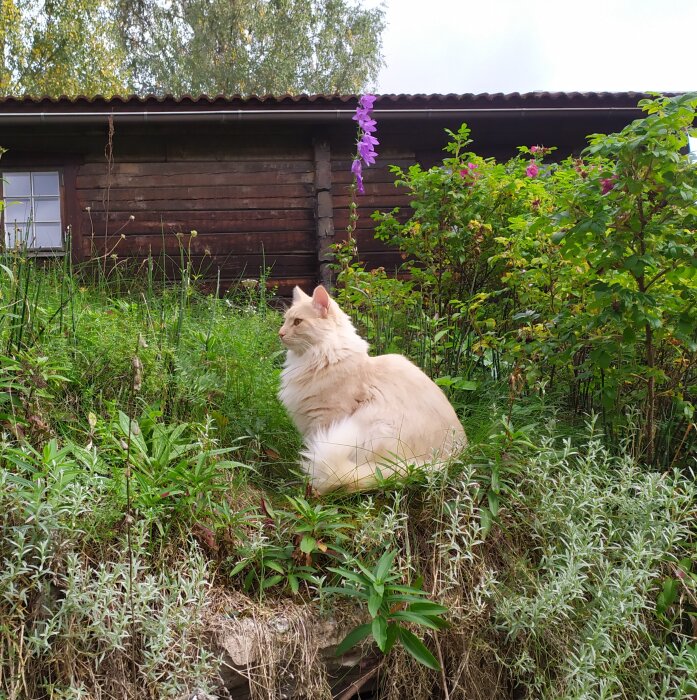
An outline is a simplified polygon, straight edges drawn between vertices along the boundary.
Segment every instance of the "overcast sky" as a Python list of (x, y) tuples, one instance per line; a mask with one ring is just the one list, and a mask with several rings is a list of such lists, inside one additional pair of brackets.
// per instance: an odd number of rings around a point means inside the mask
[(365, 6), (385, 5), (388, 25), (383, 36), (385, 65), (375, 91), (382, 93), (437, 93), (559, 91), (697, 91), (697, 0), (383, 0), (365, 0)]

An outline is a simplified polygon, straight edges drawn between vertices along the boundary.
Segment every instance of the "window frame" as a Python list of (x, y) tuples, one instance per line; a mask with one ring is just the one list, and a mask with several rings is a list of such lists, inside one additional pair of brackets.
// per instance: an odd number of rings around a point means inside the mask
[[(0, 229), (2, 233), (2, 247), (8, 251), (15, 247), (9, 245), (10, 235), (6, 230), (5, 211), (7, 201), (12, 201), (13, 197), (6, 197), (5, 192), (5, 178), (10, 175), (23, 174), (29, 174), (31, 192), (29, 199), (33, 213), (35, 209), (35, 201), (45, 199), (58, 199), (60, 236), (61, 242), (59, 246), (41, 246), (24, 244), (23, 249), (27, 254), (37, 257), (48, 257), (65, 255), (67, 251), (65, 187), (65, 176), (63, 167), (36, 165), (31, 164), (27, 167), (15, 167), (0, 168), (0, 200), (4, 205), (0, 211)], [(57, 195), (35, 195), (33, 176), (39, 174), (56, 174), (58, 178), (58, 188)], [(32, 221), (32, 226), (42, 222)], [(26, 199), (17, 195), (16, 199)], [(34, 241), (37, 236), (34, 232)]]

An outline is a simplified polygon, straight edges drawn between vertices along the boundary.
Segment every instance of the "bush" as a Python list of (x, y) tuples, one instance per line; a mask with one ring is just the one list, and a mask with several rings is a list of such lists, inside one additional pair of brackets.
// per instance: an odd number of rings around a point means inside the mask
[(521, 147), (519, 155), (502, 164), (467, 151), (469, 131), (464, 125), (446, 148), (452, 155), (430, 170), (393, 168), (398, 182), (412, 197), (412, 214), (404, 223), (399, 211), (376, 215), (378, 238), (398, 248), (404, 255), (403, 278), (388, 281), (380, 271), (369, 273), (353, 259), (353, 239), (337, 247), (340, 295), (373, 340), (378, 341), (382, 324), (375, 324), (389, 295), (391, 337), (401, 338), (406, 352), (453, 391), (473, 391), (482, 379), (508, 377), (512, 397), (522, 391), (562, 393), (568, 406), (579, 415), (594, 410), (601, 414), (606, 435), (617, 440), (626, 429), (629, 416), (640, 415), (640, 429), (633, 449), (649, 463), (687, 463), (697, 450), (694, 408), (697, 397), (697, 254), (694, 242), (697, 219), (697, 170), (680, 151), (697, 113), (697, 95), (642, 101), (647, 116), (630, 124), (618, 134), (592, 136), (582, 158), (544, 163), (553, 149), (541, 146)]

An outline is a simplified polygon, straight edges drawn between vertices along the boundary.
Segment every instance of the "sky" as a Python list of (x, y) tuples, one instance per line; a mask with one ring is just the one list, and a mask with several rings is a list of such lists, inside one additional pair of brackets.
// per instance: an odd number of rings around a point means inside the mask
[(555, 91), (697, 91), (697, 0), (382, 0), (363, 0), (364, 7), (385, 6), (387, 27), (383, 35), (383, 51), (386, 65), (381, 71), (375, 91), (379, 93), (455, 93)]

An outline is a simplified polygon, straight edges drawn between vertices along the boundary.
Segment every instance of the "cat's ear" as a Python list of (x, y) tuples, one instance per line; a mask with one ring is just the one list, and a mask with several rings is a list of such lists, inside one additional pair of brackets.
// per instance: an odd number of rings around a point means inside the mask
[(324, 287), (321, 285), (315, 288), (312, 298), (313, 306), (324, 318), (329, 314), (330, 299), (329, 295)]
[(295, 303), (299, 302), (303, 300), (309, 299), (309, 297), (299, 286), (295, 286), (293, 290), (293, 302)]

